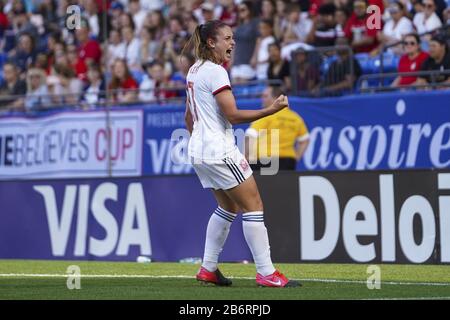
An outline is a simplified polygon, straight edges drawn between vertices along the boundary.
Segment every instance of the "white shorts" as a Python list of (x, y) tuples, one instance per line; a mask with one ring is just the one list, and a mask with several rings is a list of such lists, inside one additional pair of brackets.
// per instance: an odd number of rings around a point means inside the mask
[(227, 190), (237, 186), (243, 182), (251, 176), (253, 172), (245, 158), (237, 148), (232, 156), (219, 160), (201, 160), (191, 158), (192, 165), (204, 189), (205, 188), (212, 188), (216, 190)]

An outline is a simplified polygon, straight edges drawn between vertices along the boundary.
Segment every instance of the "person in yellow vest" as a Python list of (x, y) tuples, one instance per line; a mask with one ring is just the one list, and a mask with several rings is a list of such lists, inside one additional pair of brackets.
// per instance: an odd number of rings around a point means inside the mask
[[(301, 159), (309, 143), (309, 135), (307, 127), (301, 116), (287, 106), (279, 112), (270, 116), (254, 121), (246, 131), (246, 142), (245, 154), (253, 170), (258, 170), (264, 167), (273, 167), (274, 160), (278, 158), (278, 170), (295, 170), (297, 162)], [(271, 105), (279, 95), (283, 93), (281, 87), (277, 86), (268, 86), (263, 92), (262, 97), (263, 107), (265, 108)]]

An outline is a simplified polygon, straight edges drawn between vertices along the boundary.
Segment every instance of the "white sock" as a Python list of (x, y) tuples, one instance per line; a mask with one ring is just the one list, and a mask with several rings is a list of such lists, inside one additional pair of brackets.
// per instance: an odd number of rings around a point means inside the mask
[(211, 216), (207, 228), (205, 247), (204, 256), (202, 266), (211, 272), (215, 271), (217, 268), (218, 258), (223, 248), (225, 242), (229, 233), (230, 227), (236, 216), (236, 214), (229, 212), (225, 210), (220, 207), (219, 206)]
[(270, 275), (276, 271), (272, 263), (270, 253), (270, 248), (267, 230), (264, 223), (263, 211), (256, 211), (254, 212), (248, 212), (243, 215), (243, 230), (246, 241), (252, 253), (256, 268), (258, 273), (264, 276)]

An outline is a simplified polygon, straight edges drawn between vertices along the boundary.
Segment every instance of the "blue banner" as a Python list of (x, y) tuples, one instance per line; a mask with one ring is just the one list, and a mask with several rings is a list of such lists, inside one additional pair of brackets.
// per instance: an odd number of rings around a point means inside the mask
[(361, 95), (338, 98), (316, 99), (290, 99), (292, 107), (303, 117), (310, 130), (310, 144), (298, 168), (302, 170), (370, 170), (380, 169), (384, 170), (430, 168), (450, 168), (450, 91), (429, 91), (427, 92), (404, 92), (387, 94)]
[[(310, 131), (310, 143), (303, 158), (298, 164), (297, 170), (386, 170), (432, 168), (450, 168), (450, 91), (431, 91), (429, 92), (407, 92), (339, 97), (319, 99), (310, 99), (290, 97), (291, 108), (303, 117)], [(184, 149), (188, 141), (179, 141), (171, 138), (172, 133), (179, 128), (184, 128), (184, 107), (175, 106), (146, 109), (144, 120), (143, 175), (164, 174), (180, 174), (193, 172), (190, 165), (174, 163), (171, 159), (173, 149)], [(254, 109), (260, 107), (261, 103), (259, 99), (237, 100), (238, 107), (244, 109)], [(234, 126), (238, 130), (247, 128), (248, 125)]]
[[(207, 224), (210, 216), (217, 206), (213, 194), (203, 189), (196, 176), (190, 175), (181, 177), (168, 176), (164, 177), (97, 179), (18, 181), (0, 181), (0, 202), (2, 206), (0, 213), (0, 259), (43, 259), (112, 260), (135, 261), (138, 256), (151, 256), (154, 261), (176, 261), (189, 257), (202, 257)], [(241, 218), (237, 218), (232, 227), (221, 258), (222, 261), (236, 261), (249, 260), (251, 256), (243, 236)]]
[[(183, 135), (185, 106), (175, 105), (150, 107), (114, 108), (107, 118), (104, 111), (78, 112), (64, 111), (36, 116), (0, 117), (0, 179), (61, 178), (76, 177), (187, 174), (194, 172), (187, 159), (179, 159), (187, 147), (187, 139), (178, 139)], [(303, 158), (298, 164), (297, 170), (342, 170), (382, 170), (444, 168), (450, 168), (450, 91), (430, 91), (348, 96), (318, 99), (309, 99), (290, 97), (290, 107), (303, 117), (310, 131), (310, 143)], [(261, 107), (260, 99), (241, 99), (236, 102), (241, 109), (253, 109)], [(248, 124), (234, 126), (237, 139), (242, 138)], [(107, 136), (112, 137), (109, 144)], [(109, 147), (110, 161), (107, 156)]]

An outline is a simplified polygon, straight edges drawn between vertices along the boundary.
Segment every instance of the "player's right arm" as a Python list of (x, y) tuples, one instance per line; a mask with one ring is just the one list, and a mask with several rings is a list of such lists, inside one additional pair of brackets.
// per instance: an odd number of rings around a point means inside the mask
[(216, 101), (221, 111), (227, 119), (231, 124), (235, 124), (251, 122), (259, 119), (273, 114), (279, 111), (288, 106), (288, 101), (287, 96), (281, 95), (277, 98), (273, 104), (269, 107), (257, 110), (239, 110), (236, 105), (234, 97), (230, 90), (223, 90), (215, 95)]
[(185, 119), (185, 123), (186, 127), (190, 134), (192, 134), (193, 126), (193, 119), (192, 115), (190, 111), (189, 104), (189, 98), (187, 98), (186, 101)]

